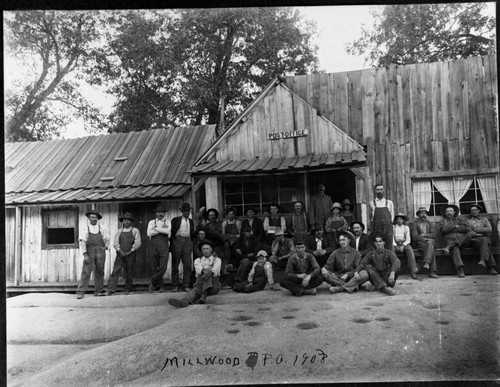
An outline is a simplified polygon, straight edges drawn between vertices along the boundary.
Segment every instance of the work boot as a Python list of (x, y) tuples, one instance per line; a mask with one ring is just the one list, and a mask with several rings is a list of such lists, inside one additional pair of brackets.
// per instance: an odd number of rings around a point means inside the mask
[(148, 286), (148, 291), (149, 293), (153, 293), (154, 291), (154, 287), (151, 281)]
[(130, 291), (126, 291), (125, 290), (124, 295), (129, 295), (134, 294)]
[(98, 297), (105, 296), (107, 295), (105, 291), (99, 291), (101, 292), (94, 293), (94, 296)]
[(189, 305), (188, 301), (181, 299), (183, 300), (177, 299), (169, 299), (168, 302), (171, 306), (173, 306), (177, 308), (187, 307)]
[(495, 267), (491, 267), (489, 270), (489, 274), (492, 275), (498, 275), (498, 273), (495, 269)]
[(159, 293), (162, 293), (166, 291), (164, 286), (161, 286), (159, 290)]
[(431, 272), (429, 275), (430, 278), (439, 278), (437, 274), (435, 273), (437, 272)]
[(480, 259), (480, 262), (479, 260), (478, 265), (483, 267), (484, 268), (488, 267), (487, 266), (486, 263), (484, 259)]
[(366, 291), (371, 292), (375, 290), (375, 287), (369, 283), (361, 285), (361, 289), (362, 289)]
[(179, 288), (178, 289), (178, 285), (174, 285), (172, 289), (172, 292), (178, 292)]
[(423, 274), (425, 274), (429, 273), (430, 269), (430, 267), (428, 263), (424, 263), (422, 271)]
[(390, 296), (394, 296), (395, 295), (395, 291), (391, 288), (387, 287), (383, 287), (379, 290), (382, 292)]
[(463, 268), (463, 266), (459, 266), (461, 267), (458, 267), (457, 271), (459, 279), (460, 278), (464, 278), (465, 276)]
[(200, 298), (199, 300), (199, 304), (206, 304), (207, 296), (207, 294), (205, 293), (203, 293)]
[(412, 272), (411, 274), (411, 278), (417, 280), (418, 279), (417, 274), (416, 272)]
[(317, 291), (316, 288), (312, 288), (314, 289), (308, 289), (304, 290), (303, 294), (306, 295), (317, 295)]
[(114, 292), (107, 290), (106, 292), (106, 296), (112, 296)]
[(75, 298), (79, 299), (83, 299), (84, 297), (84, 293), (77, 293), (77, 297)]
[(329, 288), (329, 291), (333, 294), (339, 293), (343, 292), (343, 288), (340, 286), (333, 286)]
[(192, 288), (188, 286), (183, 286), (182, 289), (184, 292), (188, 292), (192, 290)]

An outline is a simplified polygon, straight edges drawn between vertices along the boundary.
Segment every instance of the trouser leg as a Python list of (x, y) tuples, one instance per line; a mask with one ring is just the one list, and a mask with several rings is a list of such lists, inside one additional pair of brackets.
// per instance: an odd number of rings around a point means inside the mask
[(177, 239), (172, 242), (171, 261), (171, 275), (172, 285), (177, 286), (178, 286), (179, 282), (179, 265), (181, 260), (182, 248), (182, 241)]
[(157, 287), (164, 287), (163, 278), (164, 274), (167, 268), (168, 256), (168, 244), (166, 248), (162, 248), (157, 250), (157, 259), (158, 264), (151, 278), (151, 282)]
[(450, 249), (450, 254), (452, 258), (454, 264), (456, 268), (458, 268), (464, 265), (462, 260), (459, 247), (458, 247), (455, 246)]
[(280, 286), (292, 292), (292, 294), (299, 296), (303, 294), (305, 289), (302, 287), (301, 282), (302, 284), (302, 279), (288, 279), (288, 278), (280, 282)]
[(323, 283), (323, 279), (321, 275), (322, 274), (320, 274), (312, 276), (309, 282), (309, 284), (303, 289), (311, 289), (315, 288), (319, 286)]
[(126, 257), (125, 258), (126, 275), (125, 286), (125, 290), (130, 292), (131, 290), (132, 292), (133, 285), (134, 267), (136, 258), (136, 254), (137, 253), (133, 252)]
[(386, 282), (381, 278), (381, 276), (377, 270), (371, 265), (366, 265), (365, 269), (369, 277), (369, 279), (372, 285), (378, 290), (382, 288), (387, 286)]
[(473, 237), (469, 243), (473, 249), (478, 250), (480, 254), (480, 259), (482, 260), (489, 261), (491, 254), (491, 242), (489, 238), (485, 237)]
[(358, 286), (364, 283), (369, 280), (369, 276), (367, 270), (363, 270), (358, 273), (360, 277), (359, 279), (351, 278), (348, 282), (341, 286), (350, 293), (351, 293), (356, 290), (357, 290)]
[(409, 244), (404, 247), (404, 252), (407, 258), (408, 264), (412, 273), (416, 273), (418, 271), (415, 257), (414, 252), (412, 247)]
[(323, 274), (322, 273), (324, 281), (333, 286), (341, 286), (347, 283), (334, 273), (329, 271), (327, 271), (327, 275)]
[(103, 251), (97, 251), (96, 254), (95, 266), (94, 277), (95, 288), (94, 293), (98, 293), (103, 291), (104, 269), (105, 263), (105, 252)]
[(242, 259), (239, 265), (238, 269), (236, 273), (235, 280), (237, 282), (242, 282), (246, 280), (253, 264), (248, 258), (243, 258), (245, 259)]
[(265, 287), (267, 280), (265, 276), (266, 275), (260, 276), (255, 276), (252, 284), (249, 284), (245, 286), (243, 291), (246, 293), (250, 293), (263, 290)]
[(84, 259), (83, 263), (81, 276), (79, 285), (77, 291), (77, 293), (84, 293), (87, 291), (92, 271), (93, 271), (95, 264), (95, 260), (90, 258), (90, 255), (88, 254), (86, 259)]
[(192, 271), (192, 258), (193, 244), (188, 238), (183, 241), (182, 253), (181, 257), (183, 265), (183, 286), (188, 287), (190, 286)]
[[(107, 287), (107, 290), (111, 292), (115, 292), (118, 281), (124, 265), (124, 258), (118, 255), (118, 252), (113, 266), (113, 268), (112, 273), (109, 280)], [(128, 276), (128, 271), (127, 274)]]

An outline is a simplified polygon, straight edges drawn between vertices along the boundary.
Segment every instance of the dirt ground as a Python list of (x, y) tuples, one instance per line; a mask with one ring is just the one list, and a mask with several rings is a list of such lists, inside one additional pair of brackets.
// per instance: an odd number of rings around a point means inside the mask
[(317, 296), (292, 297), (287, 290), (273, 291), (268, 290), (248, 295), (225, 290), (208, 300), (208, 304), (176, 309), (166, 303), (169, 297), (180, 297), (180, 293), (137, 293), (127, 296), (97, 297), (87, 294), (83, 301), (70, 294), (27, 294), (7, 299), (7, 378), (9, 386), (141, 386), (351, 382), (385, 381), (498, 380), (500, 376), (499, 319), (499, 276), (477, 275), (460, 279), (455, 276), (443, 276), (436, 280), (422, 276), (420, 282), (403, 275), (395, 286), (396, 296), (390, 297), (378, 292), (330, 294), (326, 284), (321, 285)]

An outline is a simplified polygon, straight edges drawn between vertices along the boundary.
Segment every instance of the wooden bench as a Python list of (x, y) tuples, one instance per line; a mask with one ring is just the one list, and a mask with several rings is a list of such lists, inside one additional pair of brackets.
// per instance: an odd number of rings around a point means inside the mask
[[(451, 256), (444, 253), (445, 241), (441, 233), (437, 231), (435, 247), (437, 270), (437, 274), (450, 275), (455, 275), (456, 271)], [(488, 270), (483, 268), (477, 264), (479, 261), (479, 251), (467, 247), (460, 249), (462, 259), (464, 263), (464, 270), (466, 275), (487, 274)], [(491, 236), (492, 244), (492, 252), (496, 262), (500, 265), (500, 238), (497, 230), (497, 226), (499, 221), (499, 214), (485, 214), (491, 224), (494, 231)], [(398, 257), (401, 261), (401, 273), (405, 274), (410, 272), (407, 264), (407, 260), (403, 253), (397, 253)], [(420, 271), (422, 268), (423, 252), (418, 249), (414, 249), (415, 257)], [(429, 217), (429, 219), (436, 224), (436, 231), (438, 229), (438, 225), (442, 218), (441, 216)], [(466, 218), (470, 215), (459, 215), (460, 218)]]

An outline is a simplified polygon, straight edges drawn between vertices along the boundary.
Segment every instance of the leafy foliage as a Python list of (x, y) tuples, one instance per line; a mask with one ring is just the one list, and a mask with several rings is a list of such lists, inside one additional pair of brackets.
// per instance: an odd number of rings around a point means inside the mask
[(66, 81), (68, 75), (77, 69), (86, 65), (86, 60), (93, 50), (91, 44), (97, 36), (96, 25), (99, 19), (96, 13), (52, 11), (21, 11), (6, 14), (4, 19), (6, 36), (4, 41), (11, 65), (22, 68), (17, 77), (7, 78), (5, 107), (6, 115), (6, 131), (5, 136), (8, 141), (24, 141), (43, 140), (59, 134), (61, 127), (68, 124), (72, 119), (65, 114), (70, 107), (77, 115), (95, 111), (77, 90), (77, 83)]
[(392, 64), (406, 64), (452, 60), (491, 53), (495, 39), (495, 18), (484, 15), (485, 4), (479, 3), (451, 3), (447, 4), (436, 4), (388, 5), (381, 9), (371, 11), (374, 22), (372, 28), (363, 28), (363, 37), (347, 45), (347, 52), (354, 55), (367, 55), (367, 62), (374, 66), (386, 66)]

